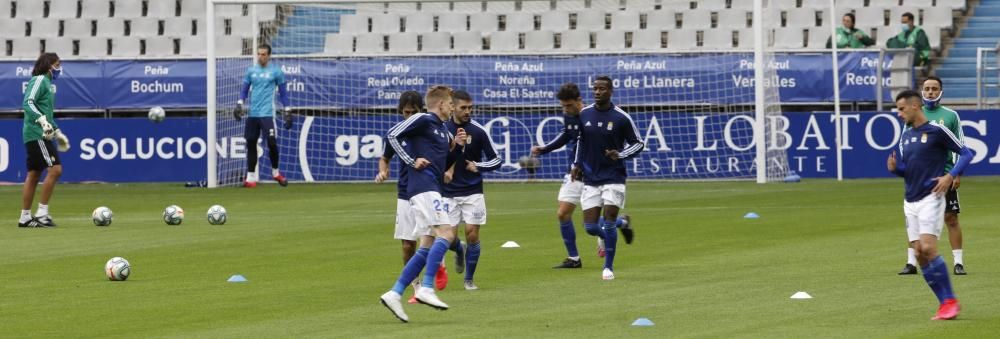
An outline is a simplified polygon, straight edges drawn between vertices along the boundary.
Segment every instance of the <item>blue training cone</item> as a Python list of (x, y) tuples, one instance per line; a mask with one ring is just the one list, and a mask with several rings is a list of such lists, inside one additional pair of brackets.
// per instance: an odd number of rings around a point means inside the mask
[(237, 274), (232, 276), (226, 281), (229, 282), (248, 282), (248, 281), (243, 275)]
[(654, 326), (653, 322), (647, 318), (639, 318), (630, 325), (635, 326)]
[(761, 217), (757, 214), (753, 212), (750, 212), (745, 215), (744, 216), (745, 219), (756, 219)]

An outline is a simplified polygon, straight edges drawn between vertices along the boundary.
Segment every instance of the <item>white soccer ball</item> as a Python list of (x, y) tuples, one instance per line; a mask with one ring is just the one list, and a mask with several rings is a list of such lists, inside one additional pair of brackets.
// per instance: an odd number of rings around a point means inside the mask
[(163, 219), (166, 224), (171, 225), (180, 225), (184, 218), (184, 212), (182, 208), (176, 205), (171, 205), (166, 207), (163, 213)]
[(223, 206), (219, 205), (213, 205), (208, 209), (207, 214), (207, 219), (210, 224), (215, 225), (223, 225), (227, 220), (227, 211)]
[(156, 106), (151, 108), (148, 112), (148, 119), (154, 122), (160, 122), (164, 120), (165, 118), (165, 112), (163, 108), (159, 106)]
[(105, 272), (109, 280), (116, 281), (122, 281), (126, 280), (129, 276), (131, 272), (130, 263), (125, 259), (121, 257), (114, 257), (107, 261), (105, 268)]
[(92, 211), (92, 217), (93, 223), (97, 226), (108, 226), (112, 223), (113, 215), (112, 211), (107, 207), (101, 206)]

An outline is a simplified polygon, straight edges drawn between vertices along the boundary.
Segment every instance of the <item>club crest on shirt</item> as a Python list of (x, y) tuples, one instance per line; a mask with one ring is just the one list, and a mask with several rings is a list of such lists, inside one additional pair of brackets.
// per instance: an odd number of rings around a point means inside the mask
[(603, 122), (598, 122), (597, 125), (599, 127), (603, 127)]
[(590, 121), (587, 121), (585, 124), (586, 127), (592, 126)]
[(926, 143), (928, 138), (928, 137), (927, 133), (923, 133), (920, 140), (922, 144), (923, 143)]
[(608, 122), (607, 126), (607, 130), (610, 131), (613, 129), (613, 122)]

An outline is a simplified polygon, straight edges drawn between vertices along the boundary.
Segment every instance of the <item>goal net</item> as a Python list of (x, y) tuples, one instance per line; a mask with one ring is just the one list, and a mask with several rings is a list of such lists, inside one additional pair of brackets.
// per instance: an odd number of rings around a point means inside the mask
[[(295, 119), (289, 129), (276, 120), (280, 170), (290, 181), (315, 182), (369, 181), (374, 177), (388, 127), (402, 120), (396, 109), (400, 94), (406, 90), (423, 94), (431, 85), (442, 84), (468, 92), (474, 100), (473, 119), (485, 127), (504, 164), (486, 177), (490, 180), (560, 179), (568, 167), (567, 149), (561, 149), (529, 161), (530, 147), (551, 142), (562, 129), (562, 113), (555, 95), (562, 83), (578, 83), (585, 105), (594, 101), (590, 85), (598, 74), (614, 78), (613, 102), (631, 115), (644, 142), (646, 151), (626, 162), (630, 179), (780, 180), (788, 173), (783, 130), (788, 121), (781, 114), (778, 88), (782, 83), (775, 70), (782, 65), (782, 56), (770, 52), (773, 29), (769, 27), (778, 10), (765, 6), (756, 12), (733, 1), (725, 9), (697, 8), (700, 2), (647, 0), (527, 1), (311, 1), (307, 2), (212, 0), (209, 24), (215, 26), (209, 53), (209, 138), (215, 140), (221, 152), (209, 160), (208, 176), (211, 187), (241, 184), (247, 171), (246, 147), (259, 147), (258, 175), (266, 182), (271, 168), (264, 137), (254, 146), (243, 142), (245, 122), (232, 117), (246, 69), (256, 63), (256, 45), (266, 43), (273, 47), (272, 63), (282, 68)], [(762, 49), (755, 52), (755, 24), (762, 23)]]

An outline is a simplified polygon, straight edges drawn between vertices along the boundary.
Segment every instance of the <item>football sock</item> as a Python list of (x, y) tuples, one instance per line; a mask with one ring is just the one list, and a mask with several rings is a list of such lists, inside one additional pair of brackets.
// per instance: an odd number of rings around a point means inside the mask
[(269, 160), (270, 158), (272, 168), (276, 169), (279, 168), (279, 156), (278, 145), (275, 136), (268, 136), (268, 146)]
[(35, 216), (40, 217), (49, 215), (48, 205), (46, 204), (39, 203), (38, 206)]
[(564, 222), (560, 222), (560, 229), (563, 240), (568, 253), (569, 257), (579, 257), (578, 250), (576, 244), (576, 236), (573, 222), (570, 220)]
[(276, 176), (280, 175), (280, 173), (278, 169), (277, 168), (273, 168), (272, 171), (272, 177), (276, 177)]
[(613, 222), (605, 222), (602, 226), (603, 231), (605, 235), (604, 237), (605, 241), (605, 268), (613, 270), (613, 266), (616, 246), (617, 238), (618, 238), (616, 226)]
[(461, 251), (461, 241), (456, 235), (456, 238), (451, 244), (449, 248), (449, 250), (453, 251), (457, 253)]
[(955, 249), (957, 250), (952, 250), (954, 262), (954, 264), (959, 264), (964, 265), (963, 256), (963, 250), (961, 249)]
[(19, 219), (19, 223), (24, 223), (30, 220), (31, 218), (31, 210), (21, 210), (21, 214)]
[(429, 251), (429, 248), (419, 248), (403, 268), (399, 278), (393, 287), (392, 290), (402, 295), (408, 285), (415, 280), (423, 269), (427, 262), (426, 258)]
[(481, 247), (479, 242), (468, 245), (467, 250), (466, 256), (466, 260), (465, 281), (472, 281), (477, 266), (481, 251)]
[(617, 217), (615, 225), (618, 228), (620, 228), (627, 224), (627, 223), (624, 218), (620, 217)]
[(912, 266), (917, 266), (917, 262), (916, 258), (915, 249), (911, 248), (907, 248), (907, 264), (914, 265)]
[(940, 286), (942, 301), (948, 299), (953, 299), (955, 298), (950, 279), (947, 265), (942, 257), (940, 255), (933, 260), (931, 265), (933, 274), (935, 279), (935, 284)]
[(435, 276), (445, 254), (450, 246), (449, 241), (443, 238), (437, 238), (433, 244), (427, 257), (426, 268), (422, 285), (423, 286), (429, 288), (433, 288), (434, 284)]
[(256, 182), (258, 181), (256, 172), (248, 172), (246, 177), (246, 181), (249, 182)]
[(585, 222), (584, 224), (586, 232), (590, 235), (599, 237), (603, 239), (604, 237), (605, 239), (605, 232), (601, 229), (600, 224), (596, 223), (587, 223)]

